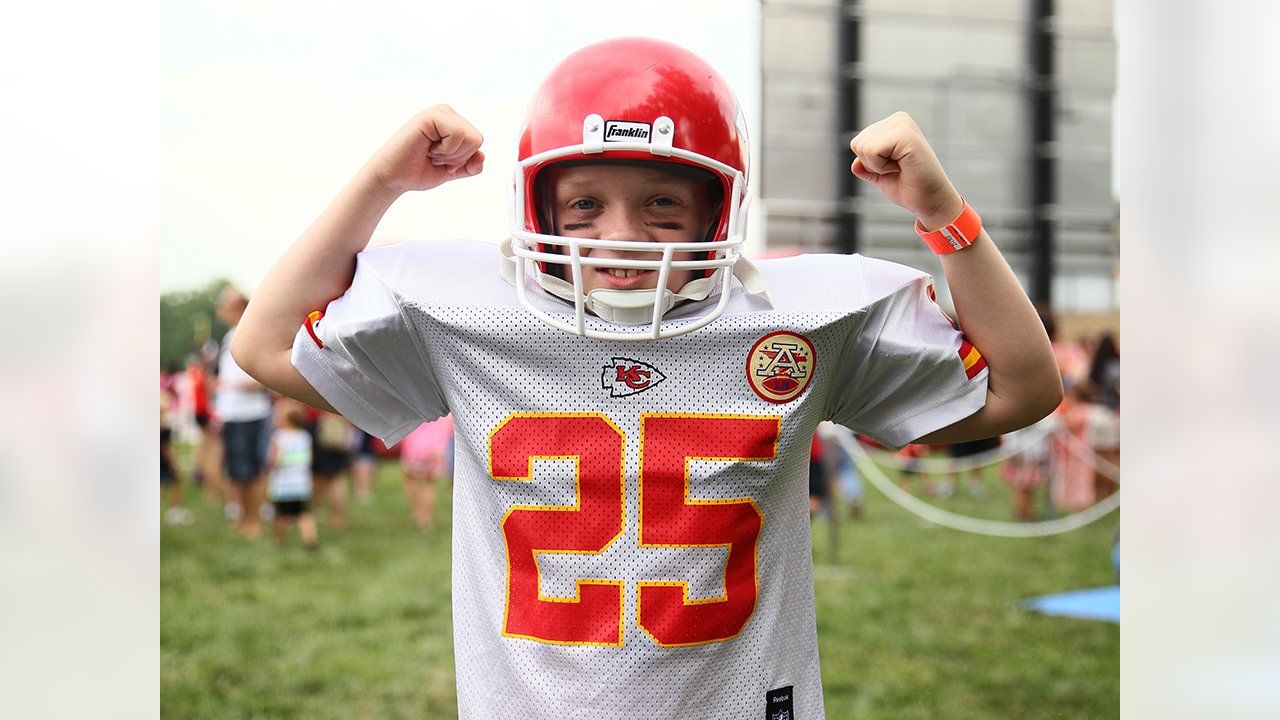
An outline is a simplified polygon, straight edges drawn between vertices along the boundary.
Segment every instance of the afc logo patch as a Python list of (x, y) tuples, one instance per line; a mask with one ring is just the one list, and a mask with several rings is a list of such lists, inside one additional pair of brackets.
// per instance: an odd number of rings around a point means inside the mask
[(768, 402), (779, 404), (790, 402), (803, 393), (812, 379), (816, 363), (816, 355), (812, 342), (802, 335), (788, 331), (777, 331), (764, 336), (754, 344), (747, 356), (746, 369), (748, 384), (757, 395)]
[(619, 357), (613, 357), (612, 364), (603, 366), (601, 378), (603, 389), (610, 390), (610, 397), (615, 398), (630, 396), (647, 390), (665, 379), (665, 375), (655, 367), (641, 361)]

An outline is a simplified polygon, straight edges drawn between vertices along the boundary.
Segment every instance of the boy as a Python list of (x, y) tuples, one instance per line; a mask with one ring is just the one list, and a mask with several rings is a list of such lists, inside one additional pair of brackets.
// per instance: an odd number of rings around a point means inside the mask
[(1031, 305), (910, 118), (901, 113), (869, 127), (853, 139), (853, 172), (916, 216), (928, 241), (945, 243), (944, 265), (960, 316), (980, 354), (935, 306), (926, 274), (859, 256), (805, 256), (750, 264), (739, 255), (744, 231), (747, 146), (737, 102), (716, 71), (680, 47), (644, 38), (600, 42), (570, 55), (548, 75), (529, 105), (512, 192), (512, 237), (499, 251), (484, 243), (412, 243), (362, 252), (385, 209), (402, 193), (477, 174), (484, 165), (481, 134), (449, 107), (439, 105), (418, 115), (384, 145), (269, 273), (236, 335), (236, 358), (267, 385), (320, 407), (335, 407), (364, 429), (393, 443), (424, 421), (452, 412), (456, 428), (453, 584), (459, 708), (461, 718), (656, 718), (822, 717), (807, 507), (807, 452), (817, 423), (830, 418), (896, 447), (914, 441), (941, 443), (994, 435), (1031, 422), (1053, 409), (1061, 392), (1048, 343)]
[(164, 516), (166, 523), (176, 525), (188, 525), (194, 523), (194, 515), (187, 509), (182, 506), (182, 495), (181, 480), (177, 474), (177, 466), (173, 453), (172, 445), (173, 409), (174, 399), (170, 390), (162, 387), (160, 391), (160, 482), (165, 491), (167, 508)]

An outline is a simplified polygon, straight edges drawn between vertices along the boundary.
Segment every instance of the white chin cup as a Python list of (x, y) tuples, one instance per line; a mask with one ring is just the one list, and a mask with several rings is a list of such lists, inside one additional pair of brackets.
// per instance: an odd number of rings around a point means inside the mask
[(649, 323), (654, 315), (655, 297), (660, 294), (661, 311), (658, 315), (664, 315), (675, 304), (676, 296), (668, 289), (644, 289), (624, 290), (599, 288), (587, 293), (585, 305), (596, 315), (607, 322), (623, 325), (639, 325)]

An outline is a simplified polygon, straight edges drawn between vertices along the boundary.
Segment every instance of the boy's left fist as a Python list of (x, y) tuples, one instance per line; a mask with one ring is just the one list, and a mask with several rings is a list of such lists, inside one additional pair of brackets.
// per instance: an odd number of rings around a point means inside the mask
[(913, 119), (907, 113), (900, 111), (865, 128), (850, 141), (850, 148), (857, 157), (851, 166), (852, 173), (861, 180), (874, 184), (889, 200), (916, 216), (927, 229), (934, 230), (951, 222), (963, 211), (963, 200), (946, 175), (937, 157)]

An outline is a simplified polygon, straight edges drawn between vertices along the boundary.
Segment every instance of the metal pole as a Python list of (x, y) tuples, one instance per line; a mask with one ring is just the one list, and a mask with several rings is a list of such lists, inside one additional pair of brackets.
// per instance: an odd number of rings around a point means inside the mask
[(836, 171), (838, 175), (837, 185), (839, 196), (837, 213), (838, 223), (836, 239), (838, 252), (854, 253), (859, 251), (858, 220), (854, 207), (859, 181), (850, 173), (851, 154), (843, 150), (859, 128), (860, 72), (859, 68), (860, 48), (859, 38), (860, 12), (858, 0), (845, 0), (840, 6), (838, 25), (838, 44), (837, 81), (838, 87), (837, 128), (841, 138)]
[(1056, 175), (1055, 110), (1056, 93), (1054, 0), (1031, 0), (1030, 45), (1030, 74), (1029, 81), (1032, 110), (1031, 167), (1031, 233), (1030, 243), (1031, 279), (1030, 298), (1037, 303), (1050, 304), (1052, 299), (1052, 282), (1054, 274)]

